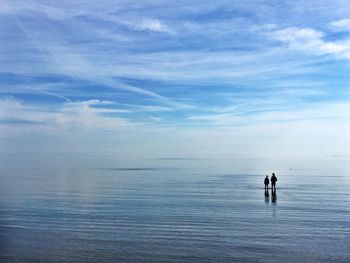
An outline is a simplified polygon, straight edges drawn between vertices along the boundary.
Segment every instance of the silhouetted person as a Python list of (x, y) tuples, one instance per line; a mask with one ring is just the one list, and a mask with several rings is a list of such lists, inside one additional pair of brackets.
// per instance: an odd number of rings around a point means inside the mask
[(270, 181), (267, 175), (264, 180), (265, 190), (269, 189), (268, 188), (269, 183)]
[(274, 173), (272, 173), (271, 182), (271, 189), (276, 189), (276, 186), (277, 178)]

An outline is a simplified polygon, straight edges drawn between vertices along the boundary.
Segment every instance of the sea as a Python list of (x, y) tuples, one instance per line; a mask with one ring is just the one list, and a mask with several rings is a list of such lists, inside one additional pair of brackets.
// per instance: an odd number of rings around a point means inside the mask
[[(2, 156), (0, 163), (0, 263), (33, 262), (57, 263), (66, 262), (129, 262), (305, 262), (350, 262), (350, 178), (349, 159), (341, 156), (326, 156), (316, 162), (287, 161), (275, 165), (247, 157), (213, 158), (167, 157), (152, 158), (122, 159), (111, 156), (39, 156)], [(263, 181), (266, 175), (270, 176), (273, 171), (278, 179), (276, 192), (264, 191)]]

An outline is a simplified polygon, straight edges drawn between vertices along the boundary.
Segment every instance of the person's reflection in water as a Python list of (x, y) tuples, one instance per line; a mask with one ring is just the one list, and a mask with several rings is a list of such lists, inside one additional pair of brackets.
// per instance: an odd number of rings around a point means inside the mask
[(265, 203), (268, 204), (269, 202), (269, 193), (268, 189), (265, 189), (265, 194), (264, 192), (265, 198)]
[(275, 204), (276, 202), (277, 204), (277, 198), (276, 189), (272, 189), (271, 192), (272, 197), (271, 198), (271, 202)]

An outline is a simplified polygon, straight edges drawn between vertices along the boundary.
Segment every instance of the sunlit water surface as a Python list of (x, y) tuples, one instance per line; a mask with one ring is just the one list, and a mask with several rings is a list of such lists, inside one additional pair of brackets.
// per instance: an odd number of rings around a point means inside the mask
[(87, 158), (79, 163), (74, 159), (66, 160), (62, 157), (48, 161), (43, 158), (24, 159), (19, 162), (11, 158), (3, 159), (1, 163), (0, 210), (0, 262), (292, 262), (350, 262), (350, 177), (346, 169), (341, 169), (348, 162), (336, 159), (338, 170), (332, 168), (326, 163), (308, 168), (292, 167), (276, 170), (278, 179), (276, 195), (265, 196), (262, 184), (265, 174), (273, 172), (251, 168), (248, 159), (243, 166), (240, 161), (187, 159), (123, 160)]

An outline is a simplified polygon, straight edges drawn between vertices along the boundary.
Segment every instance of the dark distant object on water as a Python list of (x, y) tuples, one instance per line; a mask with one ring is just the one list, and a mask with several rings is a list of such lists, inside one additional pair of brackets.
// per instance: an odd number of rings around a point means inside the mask
[(272, 189), (276, 189), (276, 186), (277, 178), (274, 173), (272, 173), (271, 182), (271, 187)]
[(265, 190), (269, 189), (268, 188), (269, 183), (270, 181), (267, 175), (266, 176), (264, 180)]

